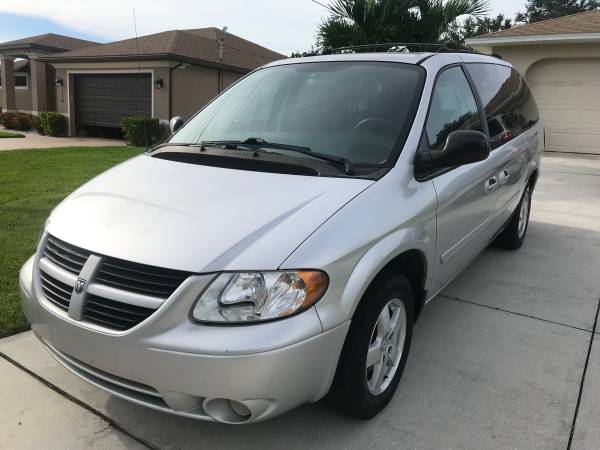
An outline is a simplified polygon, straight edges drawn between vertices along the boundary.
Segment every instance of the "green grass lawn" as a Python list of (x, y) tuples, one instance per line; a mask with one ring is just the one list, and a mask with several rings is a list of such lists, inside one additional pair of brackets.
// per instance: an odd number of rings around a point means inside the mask
[(0, 131), (0, 138), (24, 138), (25, 136), (24, 134), (15, 132)]
[(140, 153), (141, 149), (122, 147), (88, 147), (86, 148), (64, 148), (0, 152), (0, 338), (29, 329), (28, 325), (20, 309), (18, 289), (18, 273), (21, 266), (35, 250), (44, 223), (53, 207), (76, 188), (99, 173), (124, 160)]

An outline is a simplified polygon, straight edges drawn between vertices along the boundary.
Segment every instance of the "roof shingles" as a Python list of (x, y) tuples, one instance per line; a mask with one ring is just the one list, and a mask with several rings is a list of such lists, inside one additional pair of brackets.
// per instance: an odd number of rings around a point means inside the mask
[[(116, 57), (120, 58), (153, 57), (165, 57), (186, 59), (233, 67), (243, 70), (251, 70), (273, 61), (284, 58), (285, 56), (229, 33), (213, 28), (179, 30), (167, 31), (150, 35), (118, 41), (93, 47), (47, 56), (46, 60), (55, 62), (62, 61), (105, 59)], [(223, 58), (220, 60), (217, 39), (223, 36)]]
[(52, 48), (58, 50), (75, 50), (98, 45), (97, 42), (90, 41), (52, 33), (45, 33), (47, 34), (38, 35), (11, 41), (0, 43), (0, 47), (6, 47), (29, 46), (34, 45)]
[(600, 33), (600, 10), (594, 10), (547, 20), (486, 34), (476, 36), (471, 40), (512, 37), (520, 37), (546, 35), (586, 33)]

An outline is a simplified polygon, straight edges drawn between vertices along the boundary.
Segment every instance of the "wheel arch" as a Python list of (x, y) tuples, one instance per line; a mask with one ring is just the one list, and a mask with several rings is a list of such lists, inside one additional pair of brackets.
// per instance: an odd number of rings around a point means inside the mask
[(373, 286), (379, 283), (386, 277), (395, 274), (401, 274), (406, 276), (411, 285), (415, 302), (415, 319), (418, 319), (426, 299), (426, 289), (425, 289), (427, 270), (427, 264), (425, 255), (421, 250), (415, 249), (411, 249), (402, 252), (388, 262), (375, 276), (365, 291), (365, 293)]
[(399, 231), (388, 236), (376, 244), (361, 260), (356, 266), (345, 287), (342, 297), (342, 308), (349, 312), (347, 317), (352, 317), (358, 306), (364, 299), (367, 290), (386, 276), (396, 273), (402, 274), (409, 279), (415, 300), (415, 313), (419, 314), (425, 302), (431, 271), (435, 243), (423, 230), (410, 228)]
[(528, 184), (531, 184), (532, 189), (534, 189), (537, 183), (539, 175), (539, 169), (537, 166), (532, 172), (529, 177)]

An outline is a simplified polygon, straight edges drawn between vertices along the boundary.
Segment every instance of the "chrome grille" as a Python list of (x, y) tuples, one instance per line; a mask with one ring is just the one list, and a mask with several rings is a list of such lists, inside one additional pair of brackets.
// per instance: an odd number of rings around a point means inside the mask
[(41, 285), (44, 297), (53, 304), (64, 311), (68, 311), (71, 295), (73, 288), (49, 275), (43, 271), (40, 271)]
[(87, 288), (82, 299), (83, 303), (72, 307), (82, 307), (82, 320), (101, 327), (116, 331), (124, 331), (134, 327), (152, 315), (161, 303), (169, 297), (190, 274), (186, 272), (145, 265), (96, 254), (91, 258), (92, 252), (67, 243), (49, 234), (42, 252), (40, 268), (41, 285), (44, 297), (55, 306), (68, 313), (73, 288), (87, 261), (86, 272), (94, 274), (87, 280)]
[(79, 274), (91, 252), (87, 251), (66, 243), (54, 237), (49, 235), (45, 246), (43, 255), (60, 267), (72, 273), (77, 275)]
[(108, 258), (104, 258), (95, 281), (108, 286), (141, 294), (166, 299), (174, 292), (190, 274), (185, 272), (148, 266), (107, 257)]
[(131, 328), (142, 322), (155, 312), (155, 309), (147, 308), (115, 301), (100, 297), (91, 294), (87, 294), (87, 300), (84, 309), (84, 316), (85, 320), (98, 325), (119, 331), (123, 331)]

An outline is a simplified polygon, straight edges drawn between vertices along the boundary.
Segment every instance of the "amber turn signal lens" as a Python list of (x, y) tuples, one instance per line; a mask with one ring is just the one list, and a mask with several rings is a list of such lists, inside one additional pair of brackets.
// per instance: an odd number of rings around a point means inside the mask
[(301, 309), (305, 309), (315, 304), (324, 294), (327, 289), (329, 281), (327, 276), (324, 272), (318, 271), (298, 271), (297, 273), (304, 283), (306, 292), (306, 296), (302, 304)]

